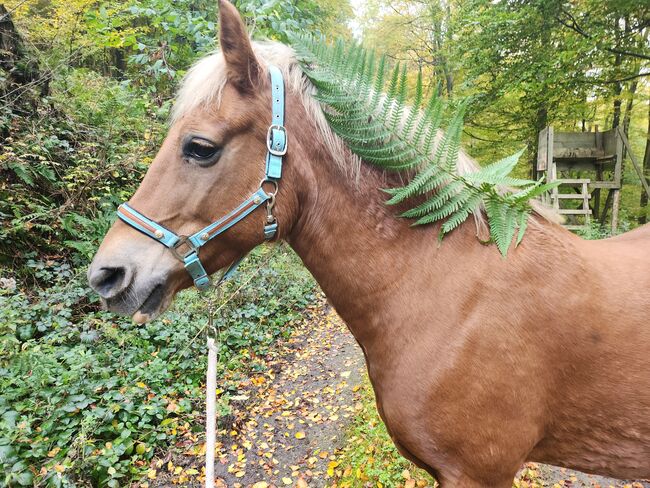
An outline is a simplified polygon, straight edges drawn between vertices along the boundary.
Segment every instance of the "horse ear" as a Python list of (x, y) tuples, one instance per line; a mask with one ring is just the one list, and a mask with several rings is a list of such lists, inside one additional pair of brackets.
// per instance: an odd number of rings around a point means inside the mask
[(244, 24), (236, 8), (228, 0), (219, 0), (220, 34), (220, 43), (226, 62), (228, 78), (241, 92), (250, 92), (256, 87), (260, 77), (260, 66), (255, 56)]

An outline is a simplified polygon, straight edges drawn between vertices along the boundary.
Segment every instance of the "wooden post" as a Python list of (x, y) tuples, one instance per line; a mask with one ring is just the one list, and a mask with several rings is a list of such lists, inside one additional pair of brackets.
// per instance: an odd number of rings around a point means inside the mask
[[(547, 182), (552, 182), (557, 180), (557, 168), (556, 164), (554, 160), (552, 160), (548, 171), (547, 178)], [(553, 188), (551, 193), (552, 203), (554, 210), (559, 211), (560, 208), (559, 203), (559, 191), (557, 186)]]
[[(650, 100), (648, 100), (648, 126), (646, 134), (646, 142), (643, 163), (643, 171), (645, 180), (650, 183)], [(642, 193), (640, 199), (641, 213), (639, 217), (639, 223), (643, 224), (647, 223), (647, 209), (649, 197), (647, 194)]]
[(611, 225), (612, 233), (615, 234), (618, 229), (618, 220), (620, 205), (620, 190), (614, 190), (614, 193), (612, 209), (612, 220)]
[(589, 204), (590, 195), (588, 187), (590, 182), (586, 179), (582, 184), (583, 209), (586, 212), (584, 217), (585, 221), (585, 225), (590, 224), (590, 214), (591, 212)]
[(618, 130), (619, 134), (624, 145), (627, 150), (627, 154), (632, 162), (636, 172), (639, 177), (646, 194), (650, 197), (650, 186), (647, 181), (643, 172), (638, 164), (634, 155), (631, 150), (629, 142), (626, 136), (619, 126)]
[(615, 190), (609, 189), (608, 192), (602, 213), (600, 219), (601, 224), (604, 225), (606, 221), (609, 211), (610, 206), (611, 208), (612, 202), (612, 198)]

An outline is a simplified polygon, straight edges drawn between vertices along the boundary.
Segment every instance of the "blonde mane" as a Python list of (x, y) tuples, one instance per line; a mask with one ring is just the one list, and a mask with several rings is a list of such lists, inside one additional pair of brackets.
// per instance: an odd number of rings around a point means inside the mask
[[(356, 156), (350, 154), (343, 141), (334, 134), (324, 116), (319, 102), (313, 97), (315, 89), (309, 80), (304, 76), (293, 49), (281, 43), (268, 41), (262, 42), (256, 41), (251, 44), (261, 66), (266, 69), (269, 64), (277, 66), (283, 74), (287, 91), (298, 94), (306, 111), (311, 117), (322, 137), (326, 147), (330, 147), (332, 159), (347, 173), (356, 176), (361, 162)], [(217, 51), (201, 59), (189, 70), (179, 90), (172, 114), (172, 122), (195, 109), (218, 105), (227, 79), (224, 59), (221, 52)], [(462, 150), (458, 162), (458, 174), (464, 174), (475, 171), (480, 166)]]
[[(345, 144), (331, 129), (324, 115), (320, 104), (314, 97), (316, 89), (304, 74), (292, 48), (281, 43), (269, 41), (252, 41), (253, 50), (263, 70), (266, 71), (269, 65), (274, 65), (282, 71), (287, 92), (298, 94), (305, 109), (321, 136), (325, 147), (329, 148), (331, 158), (340, 170), (356, 181), (360, 172), (361, 160), (349, 150)], [(219, 50), (199, 60), (187, 73), (182, 83), (175, 102), (171, 117), (171, 123), (196, 109), (218, 106), (227, 80), (227, 75), (224, 57)], [(474, 172), (481, 166), (461, 148), (456, 168), (459, 175)], [(483, 236), (488, 231), (483, 212), (474, 213), (478, 233)], [(536, 212), (551, 220), (558, 220), (548, 214), (550, 210), (540, 204), (532, 203)]]

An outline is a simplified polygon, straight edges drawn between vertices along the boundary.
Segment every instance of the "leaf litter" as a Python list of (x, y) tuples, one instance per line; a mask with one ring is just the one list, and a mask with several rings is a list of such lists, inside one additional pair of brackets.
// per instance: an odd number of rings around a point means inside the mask
[[(263, 367), (251, 368), (250, 373), (231, 372), (218, 379), (217, 398), (228, 395), (230, 414), (218, 418), (215, 476), (217, 488), (276, 488), (290, 486), (302, 488), (332, 486), (338, 466), (338, 455), (344, 446), (348, 427), (361, 406), (357, 395), (365, 370), (363, 357), (354, 339), (341, 320), (324, 301), (306, 310), (300, 323), (294, 324), (291, 336), (279, 342), (272, 353), (263, 359)], [(143, 488), (167, 486), (200, 487), (204, 481), (203, 457), (205, 453), (205, 436), (202, 423), (186, 430), (182, 438), (166, 456), (152, 461), (147, 480), (137, 485)]]

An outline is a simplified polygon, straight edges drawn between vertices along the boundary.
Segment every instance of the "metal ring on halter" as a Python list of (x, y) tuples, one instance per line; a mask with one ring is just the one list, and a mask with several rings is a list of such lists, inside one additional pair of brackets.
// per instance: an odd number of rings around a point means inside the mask
[[(190, 241), (189, 236), (179, 236), (178, 242), (172, 247), (170, 249), (174, 256), (182, 262), (184, 262), (186, 257), (190, 254), (194, 252), (198, 252), (199, 248), (198, 248)], [(178, 248), (184, 244), (188, 246), (189, 250), (183, 254), (179, 252)]]
[[(277, 195), (279, 188), (278, 182), (276, 180), (268, 178), (263, 178), (261, 181), (259, 186), (266, 192), (269, 197), (269, 198), (273, 198)], [(272, 192), (267, 192), (264, 188), (264, 184), (268, 183), (274, 186), (274, 191)]]

